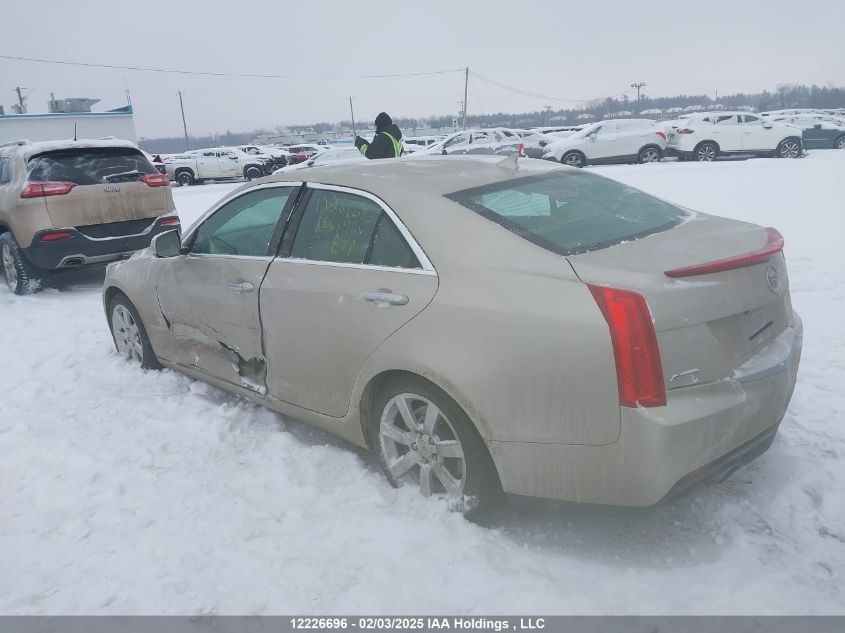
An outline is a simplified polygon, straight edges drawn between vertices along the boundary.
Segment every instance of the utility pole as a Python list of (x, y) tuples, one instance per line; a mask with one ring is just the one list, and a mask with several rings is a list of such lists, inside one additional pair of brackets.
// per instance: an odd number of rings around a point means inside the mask
[(186, 147), (186, 151), (190, 150), (189, 143), (189, 139), (186, 124), (185, 116), (181, 91), (178, 91), (179, 98), (180, 104), (180, 108), (182, 117), (184, 134)]
[(545, 108), (547, 115), (547, 127), (550, 127), (551, 105), (546, 105)]
[(21, 90), (26, 90), (26, 88), (16, 87), (15, 91), (16, 90), (18, 98), (20, 111), (21, 115), (26, 113), (25, 98), (21, 95)]
[(469, 69), (470, 68), (466, 67), (465, 72), (465, 88), (463, 104), (463, 129), (466, 130), (467, 128), (467, 101), (468, 87)]
[(640, 92), (641, 88), (647, 85), (645, 82), (636, 82), (631, 84), (631, 88), (636, 88), (637, 92), (637, 113), (641, 112), (640, 99)]
[(355, 124), (353, 107), (352, 102), (352, 98), (350, 95), (349, 100), (350, 110), (352, 122), (352, 126), (353, 136), (357, 136), (356, 131)]

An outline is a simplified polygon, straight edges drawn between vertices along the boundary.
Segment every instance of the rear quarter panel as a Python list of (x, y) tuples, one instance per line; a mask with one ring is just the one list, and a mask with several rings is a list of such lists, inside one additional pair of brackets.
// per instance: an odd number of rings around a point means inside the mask
[(607, 326), (586, 286), (578, 280), (566, 259), (541, 249), (467, 209), (443, 199), (426, 205), (425, 214), (402, 215), (402, 204), (391, 204), (423, 247), (438, 272), (440, 288), (429, 306), (381, 344), (371, 355), (360, 372), (352, 402), (357, 405), (366, 384), (382, 371), (407, 370), (421, 375), (444, 389), (464, 408), (485, 440), (582, 444), (605, 444), (615, 442), (621, 430), (614, 359)]

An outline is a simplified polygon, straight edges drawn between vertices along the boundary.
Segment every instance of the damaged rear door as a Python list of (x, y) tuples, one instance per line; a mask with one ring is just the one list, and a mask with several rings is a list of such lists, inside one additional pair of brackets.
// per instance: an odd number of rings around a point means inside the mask
[(260, 286), (281, 237), (283, 218), (287, 217), (298, 187), (293, 183), (256, 187), (228, 201), (209, 215), (186, 237), (182, 255), (168, 260), (158, 280), (157, 291), (160, 308), (171, 330), (170, 347), (162, 356), (181, 365), (201, 370), (212, 376), (263, 394), (266, 390), (265, 383), (266, 367), (263, 353), (258, 301)]

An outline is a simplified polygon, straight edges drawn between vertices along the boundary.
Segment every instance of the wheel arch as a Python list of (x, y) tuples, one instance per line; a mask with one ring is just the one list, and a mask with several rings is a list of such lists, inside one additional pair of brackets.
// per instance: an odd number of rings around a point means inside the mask
[(451, 382), (433, 375), (426, 376), (419, 372), (406, 369), (386, 369), (369, 378), (361, 393), (359, 400), (359, 417), (360, 429), (369, 450), (376, 450), (371, 444), (372, 429), (370, 425), (375, 400), (381, 389), (392, 380), (403, 379), (420, 382), (436, 390), (441, 392), (459, 406), (470, 422), (471, 429), (486, 453), (488, 462), (498, 481), (501, 490), (501, 478), (498, 465), (485, 439), (479, 424), (478, 414), (470, 404), (456, 392), (459, 392)]
[(721, 153), (721, 148), (718, 142), (710, 139), (707, 139), (700, 141), (694, 146), (693, 151), (693, 155), (699, 150), (702, 145), (707, 144), (711, 144), (716, 147), (717, 153)]
[(647, 143), (638, 149), (638, 153), (637, 151), (638, 156), (647, 149), (656, 149), (661, 157), (664, 155), (664, 151), (658, 144), (654, 143)]
[(580, 149), (568, 149), (563, 151), (561, 155), (560, 162), (565, 165), (564, 160), (568, 155), (577, 154), (581, 156), (584, 165), (586, 166), (589, 162), (587, 157), (584, 151)]

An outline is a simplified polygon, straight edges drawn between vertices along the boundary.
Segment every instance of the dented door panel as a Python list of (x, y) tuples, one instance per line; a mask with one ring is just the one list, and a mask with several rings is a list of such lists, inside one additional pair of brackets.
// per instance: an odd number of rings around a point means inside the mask
[(170, 349), (163, 355), (174, 362), (199, 369), (236, 385), (248, 388), (259, 393), (264, 393), (265, 364), (261, 340), (261, 330), (258, 308), (258, 290), (271, 259), (267, 257), (231, 257), (216, 255), (182, 255), (165, 262), (157, 290), (160, 309), (170, 328)]

